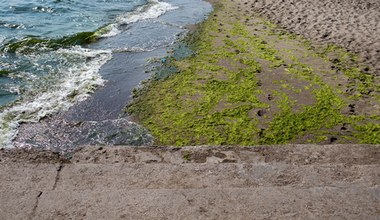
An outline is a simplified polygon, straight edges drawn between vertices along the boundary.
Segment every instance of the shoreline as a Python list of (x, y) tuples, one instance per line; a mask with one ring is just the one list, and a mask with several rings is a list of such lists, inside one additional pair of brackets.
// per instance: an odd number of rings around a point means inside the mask
[[(198, 0), (195, 7), (190, 6), (195, 1), (181, 0), (175, 1), (169, 0), (165, 2), (158, 2), (147, 8), (126, 14), (124, 20), (116, 27), (120, 29), (117, 35), (102, 38), (86, 47), (96, 50), (102, 49), (112, 52), (112, 59), (100, 68), (99, 73), (105, 81), (103, 86), (98, 88), (86, 100), (76, 103), (68, 109), (60, 112), (45, 116), (37, 123), (23, 123), (21, 117), (17, 136), (13, 140), (13, 147), (28, 147), (45, 148), (60, 151), (70, 151), (82, 145), (102, 144), (107, 145), (152, 145), (151, 136), (144, 128), (130, 121), (128, 117), (124, 115), (123, 109), (130, 99), (132, 89), (138, 86), (151, 75), (151, 68), (156, 67), (161, 57), (167, 56), (167, 52), (172, 46), (176, 39), (186, 33), (185, 25), (200, 22), (212, 8), (209, 3)], [(74, 90), (72, 97), (76, 95)]]
[(358, 56), (334, 45), (329, 44), (321, 45), (313, 43), (300, 36), (290, 33), (258, 15), (255, 10), (251, 9), (250, 14), (242, 15), (238, 14), (248, 2), (242, 1), (217, 1), (219, 5), (206, 21), (201, 24), (194, 36), (197, 40), (191, 47), (195, 47), (195, 55), (183, 60), (173, 60), (172, 65), (180, 70), (178, 74), (174, 74), (163, 80), (152, 81), (142, 90), (126, 110), (153, 134), (158, 145), (233, 145), (282, 144), (292, 143), (299, 144), (313, 143), (324, 144), (366, 143), (379, 144), (377, 137), (380, 133), (380, 96), (379, 77), (364, 71), (365, 65)]

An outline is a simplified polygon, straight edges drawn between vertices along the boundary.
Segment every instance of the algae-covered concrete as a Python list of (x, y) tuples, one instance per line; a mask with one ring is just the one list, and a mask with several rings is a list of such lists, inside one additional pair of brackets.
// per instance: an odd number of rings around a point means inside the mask
[(26, 150), (0, 150), (0, 219), (234, 219), (380, 219), (380, 145), (289, 145), (284, 146), (236, 147), (186, 147), (182, 148), (168, 147), (87, 147), (65, 156), (46, 151)]

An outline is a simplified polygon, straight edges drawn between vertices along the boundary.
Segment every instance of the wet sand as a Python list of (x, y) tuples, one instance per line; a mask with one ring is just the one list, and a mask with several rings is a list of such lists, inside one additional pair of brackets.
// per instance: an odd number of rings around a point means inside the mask
[(380, 76), (380, 1), (376, 0), (321, 0), (317, 1), (311, 0), (256, 0), (254, 1), (241, 1), (247, 11), (252, 10), (261, 14), (270, 19), (275, 21), (283, 27), (296, 33), (304, 36), (316, 42), (323, 43), (333, 43), (359, 54), (363, 60), (367, 63), (370, 69), (369, 71)]

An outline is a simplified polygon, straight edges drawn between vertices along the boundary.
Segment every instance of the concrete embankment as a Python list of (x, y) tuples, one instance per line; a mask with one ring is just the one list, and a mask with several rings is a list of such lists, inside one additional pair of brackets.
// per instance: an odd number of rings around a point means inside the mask
[(46, 151), (8, 150), (0, 150), (0, 219), (380, 219), (380, 145), (289, 145), (284, 146), (238, 147), (186, 147), (182, 148), (166, 147), (87, 147), (65, 156)]

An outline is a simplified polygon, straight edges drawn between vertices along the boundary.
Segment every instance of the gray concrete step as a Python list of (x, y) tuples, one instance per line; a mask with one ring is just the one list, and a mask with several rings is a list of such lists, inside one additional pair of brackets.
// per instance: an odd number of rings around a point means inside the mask
[(330, 145), (326, 146), (308, 145), (290, 145), (242, 148), (238, 147), (187, 147), (183, 148), (121, 147), (86, 147), (70, 155), (59, 155), (52, 152), (31, 150), (0, 150), (0, 219), (380, 219), (380, 147), (373, 145)]

